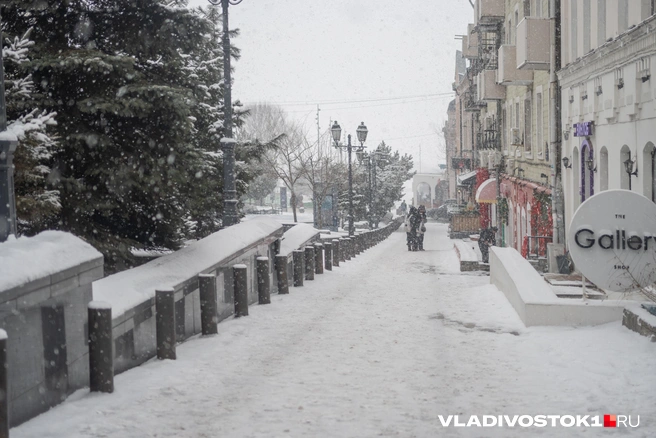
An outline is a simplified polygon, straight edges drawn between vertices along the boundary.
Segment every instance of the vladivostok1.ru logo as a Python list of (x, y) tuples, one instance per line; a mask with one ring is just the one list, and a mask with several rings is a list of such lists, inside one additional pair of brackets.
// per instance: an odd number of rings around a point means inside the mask
[(574, 427), (580, 428), (593, 427), (619, 428), (623, 427), (628, 428), (634, 428), (639, 427), (640, 419), (639, 415), (626, 415), (604, 414), (602, 415), (480, 415), (471, 415), (467, 417), (456, 415), (438, 415), (440, 422), (443, 427), (522, 427), (526, 428), (561, 427), (569, 428)]

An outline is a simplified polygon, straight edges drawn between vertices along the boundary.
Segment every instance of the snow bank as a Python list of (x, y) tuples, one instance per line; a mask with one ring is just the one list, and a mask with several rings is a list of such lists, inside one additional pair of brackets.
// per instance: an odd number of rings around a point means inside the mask
[(238, 224), (222, 230), (169, 255), (164, 256), (139, 267), (112, 275), (93, 283), (93, 300), (110, 302), (113, 310), (113, 318), (117, 317), (141, 303), (154, 297), (155, 291), (174, 286), (217, 265), (234, 254), (282, 229), (282, 224), (272, 219), (262, 218)]
[(0, 291), (10, 289), (54, 274), (102, 257), (102, 254), (90, 245), (79, 238), (69, 233), (58, 231), (45, 231), (33, 237), (24, 237), (0, 243)]
[(293, 251), (298, 249), (309, 240), (319, 235), (320, 231), (314, 228), (312, 225), (299, 223), (286, 232), (284, 233), (280, 250), (280, 255), (289, 256)]

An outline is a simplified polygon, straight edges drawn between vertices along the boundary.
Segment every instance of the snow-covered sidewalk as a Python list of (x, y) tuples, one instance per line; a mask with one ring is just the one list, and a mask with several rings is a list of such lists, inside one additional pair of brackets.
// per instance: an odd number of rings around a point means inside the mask
[(141, 438), (146, 437), (416, 437), (614, 436), (627, 430), (572, 428), (480, 428), (442, 427), (438, 416), (502, 415), (541, 414), (578, 415), (622, 414), (640, 416), (640, 428), (629, 430), (629, 437), (656, 437), (656, 350), (654, 344), (616, 323), (592, 328), (525, 328), (502, 293), (489, 284), (489, 277), (476, 273), (460, 273), (452, 242), (447, 238), (445, 224), (429, 223), (424, 252), (407, 252), (403, 231), (394, 232), (386, 241), (299, 288), (290, 288), (290, 295), (273, 296), (271, 305), (250, 307), (250, 316), (220, 323), (218, 336), (193, 339), (177, 347), (178, 361), (153, 361), (116, 377), (114, 394), (92, 394), (81, 390), (58, 407), (10, 431), (12, 438), (79, 437)]

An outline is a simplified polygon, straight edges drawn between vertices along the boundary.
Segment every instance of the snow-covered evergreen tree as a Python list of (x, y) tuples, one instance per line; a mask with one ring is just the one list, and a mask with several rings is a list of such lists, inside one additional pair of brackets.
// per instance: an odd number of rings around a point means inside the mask
[(52, 135), (52, 126), (56, 124), (54, 112), (40, 109), (35, 106), (36, 93), (32, 77), (29, 71), (30, 50), (34, 44), (30, 37), (31, 28), (20, 35), (4, 38), (2, 47), (5, 75), (6, 102), (8, 130), (14, 133), (20, 142), (14, 158), (15, 172), (14, 176), (19, 233), (31, 234), (46, 228), (55, 217), (61, 206), (58, 191), (49, 187), (47, 179), (50, 174), (52, 161), (57, 145)]

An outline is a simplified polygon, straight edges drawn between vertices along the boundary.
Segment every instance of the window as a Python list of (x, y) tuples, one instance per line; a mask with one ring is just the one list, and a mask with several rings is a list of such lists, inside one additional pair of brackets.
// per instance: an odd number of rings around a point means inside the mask
[(598, 0), (597, 30), (597, 46), (600, 46), (604, 44), (606, 40), (606, 0)]
[[(519, 21), (519, 12), (516, 8), (514, 18), (515, 16), (514, 23), (516, 27)], [(517, 36), (515, 31), (513, 34), (513, 44), (516, 44), (516, 40)]]
[(536, 98), (536, 132), (537, 142), (536, 146), (538, 155), (543, 157), (543, 108), (542, 93), (537, 93)]
[(519, 102), (516, 102), (515, 105), (515, 122), (514, 126), (515, 128), (519, 128), (520, 126), (520, 106)]
[(531, 15), (531, 0), (524, 0), (523, 8), (524, 10), (524, 17), (532, 16)]
[(631, 158), (631, 152), (628, 146), (624, 145), (621, 149), (620, 154), (620, 159), (617, 165), (619, 167), (620, 175), (620, 188), (622, 189), (631, 190), (631, 176), (626, 172), (625, 165), (625, 161)]
[(608, 151), (605, 146), (601, 148), (600, 157), (599, 169), (600, 177), (600, 191), (608, 190), (608, 171), (609, 173), (608, 164)]
[(618, 21), (618, 31), (621, 33), (626, 30), (627, 30), (628, 26), (628, 0), (619, 0)]
[(536, 0), (536, 1), (535, 15), (538, 17), (542, 17), (543, 15), (543, 13), (542, 0)]
[(584, 0), (583, 7), (583, 54), (587, 54), (591, 49), (591, 7), (590, 0)]
[(531, 129), (532, 127), (532, 123), (531, 114), (532, 114), (531, 107), (531, 100), (527, 98), (524, 101), (524, 144), (526, 153), (532, 153), (532, 133)]
[(578, 58), (578, 22), (577, 11), (578, 1), (571, 1), (571, 15), (570, 20), (571, 29), (570, 33), (571, 47), (571, 56), (572, 62)]
[(508, 20), (507, 28), (506, 43), (506, 44), (511, 45), (512, 45), (513, 41), (512, 40), (512, 20)]
[(502, 139), (503, 143), (503, 147), (507, 150), (509, 148), (507, 138), (507, 121), (506, 116), (507, 112), (505, 108), (502, 111), (502, 133), (503, 137)]

